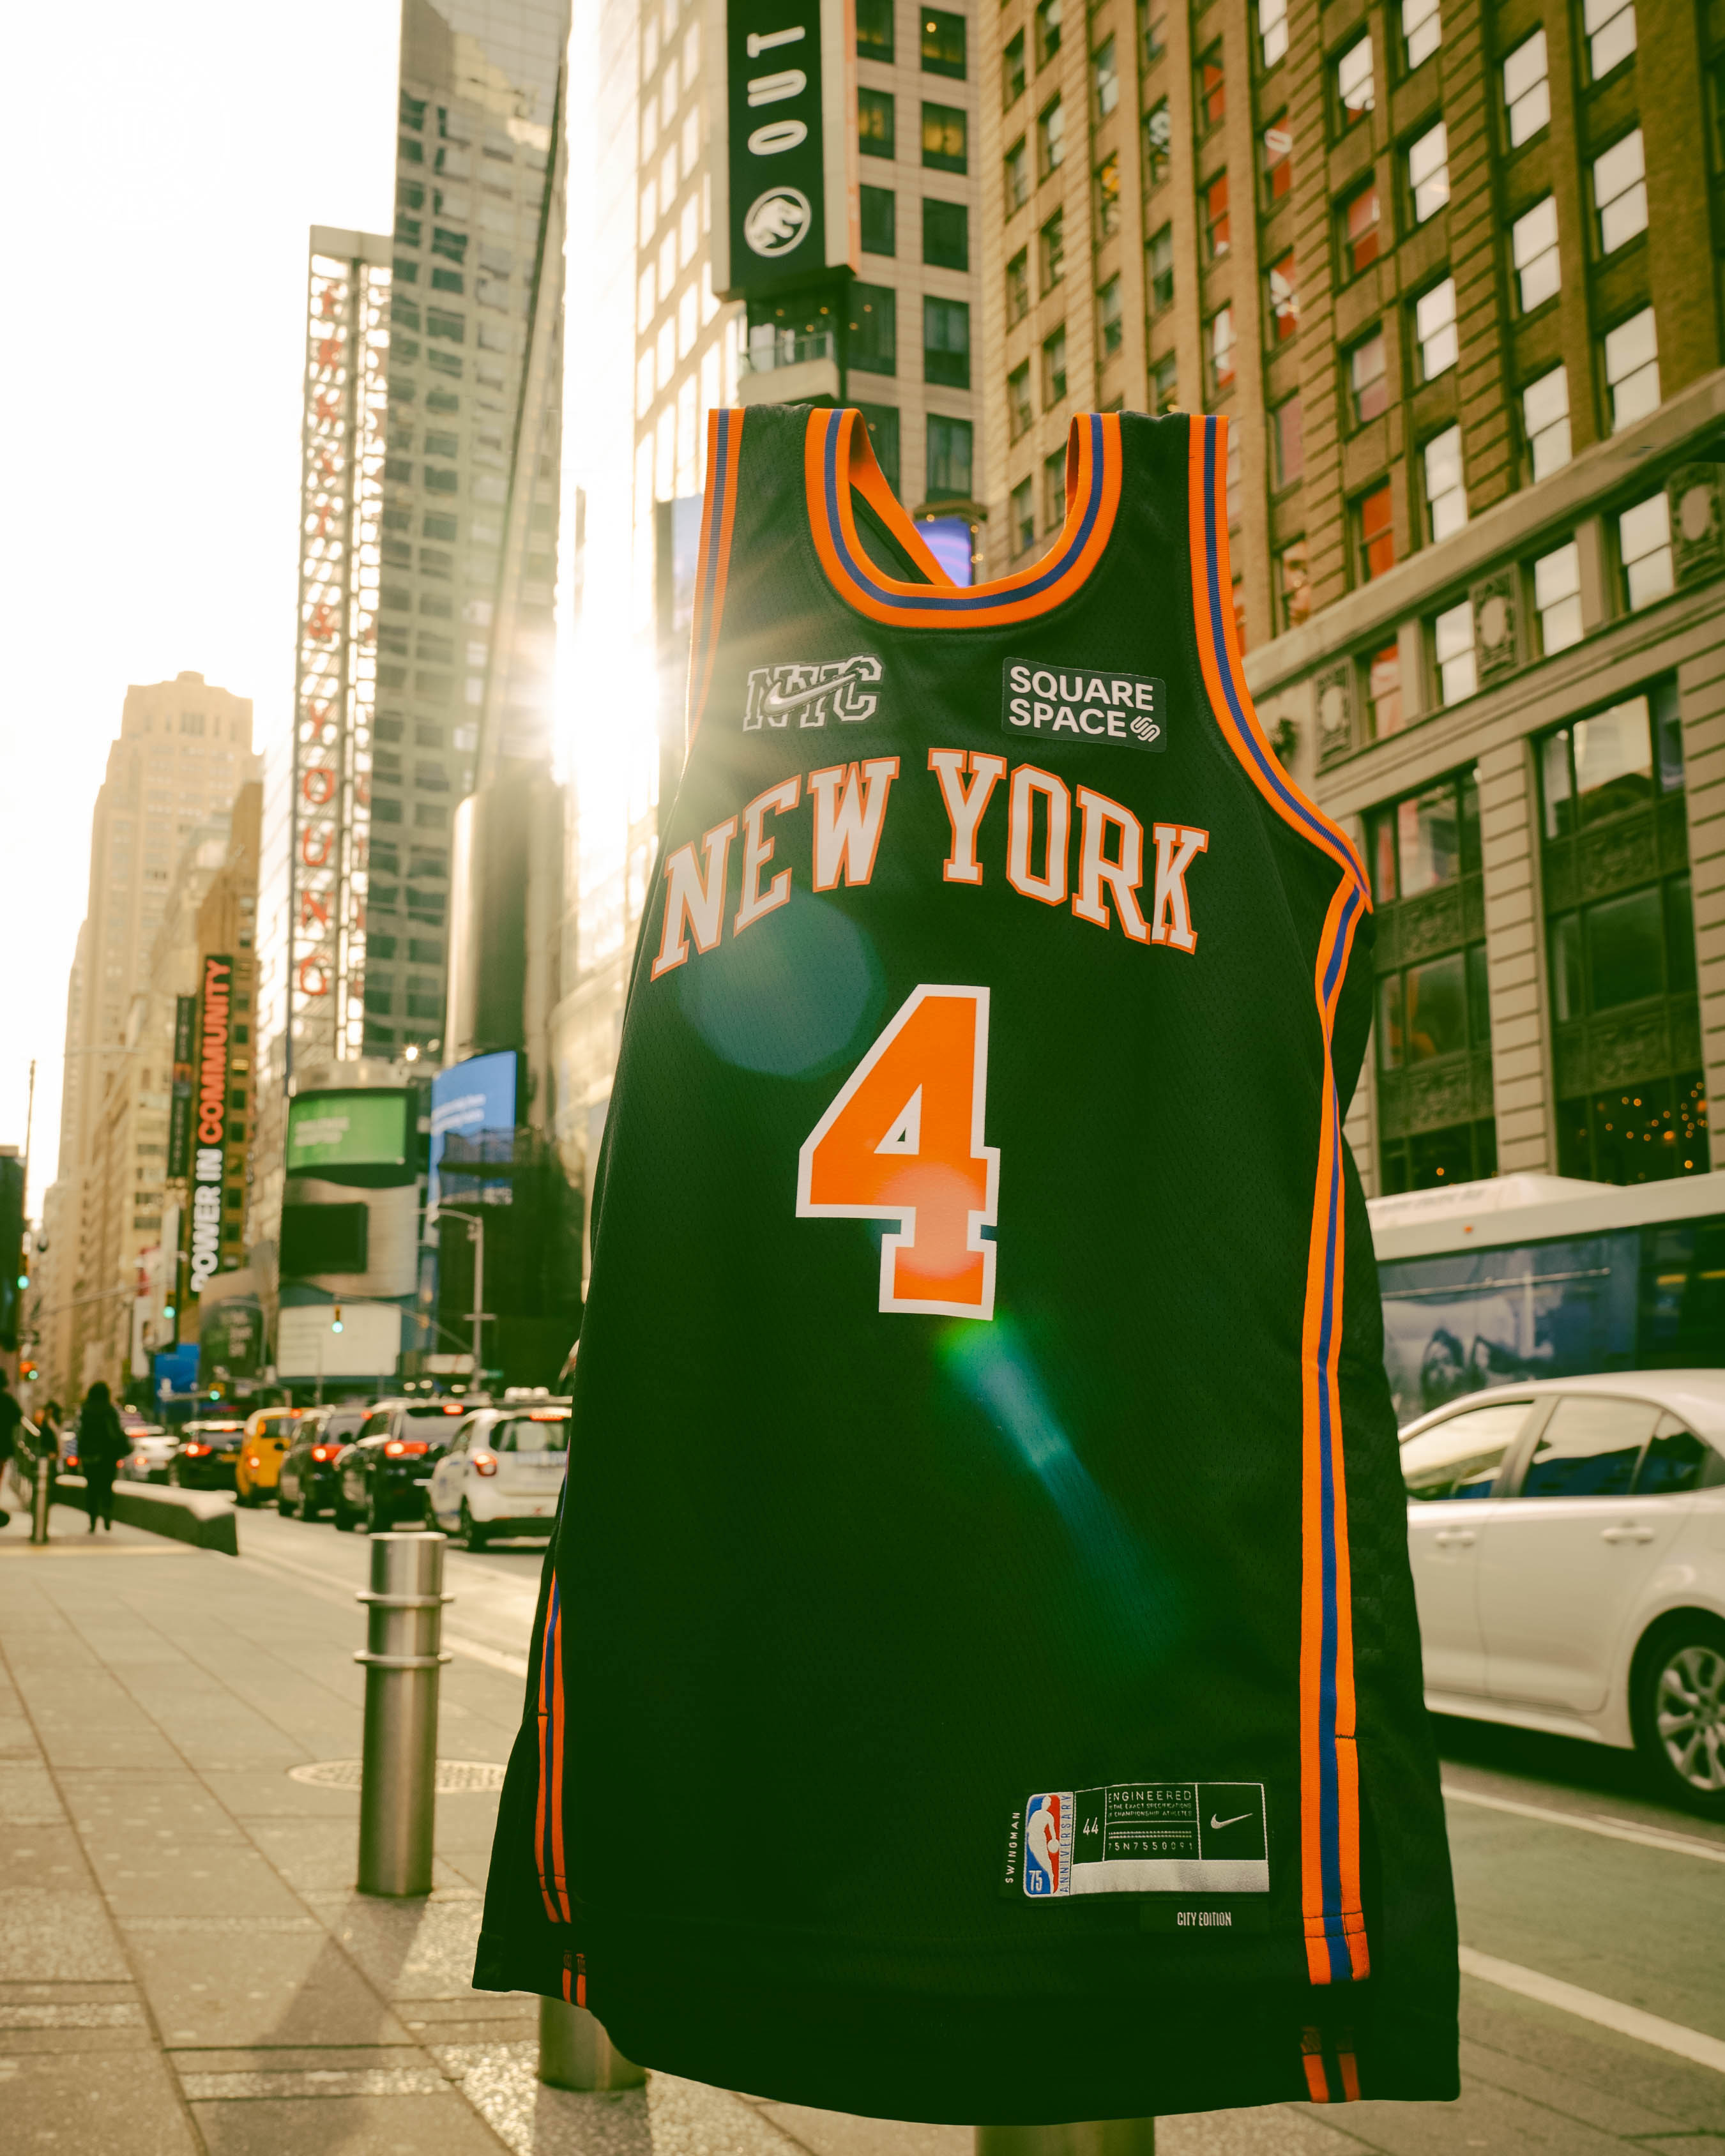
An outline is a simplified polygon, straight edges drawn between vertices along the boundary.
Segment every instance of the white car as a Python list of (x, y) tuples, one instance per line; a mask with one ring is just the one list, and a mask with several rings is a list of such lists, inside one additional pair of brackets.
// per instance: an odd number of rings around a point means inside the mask
[(1467, 1396), (1407, 1426), (1400, 1441), (1429, 1708), (1641, 1751), (1666, 1797), (1725, 1818), (1725, 1370), (1673, 1370), (1511, 1383)]
[(467, 1417), (431, 1474), (424, 1503), (427, 1526), (456, 1534), (469, 1550), (480, 1550), (492, 1536), (552, 1532), (568, 1460), (570, 1402), (541, 1396), (530, 1404), (479, 1409)]
[(178, 1446), (177, 1435), (157, 1425), (130, 1428), (126, 1434), (131, 1449), (117, 1470), (120, 1479), (146, 1482), (166, 1484), (169, 1461)]

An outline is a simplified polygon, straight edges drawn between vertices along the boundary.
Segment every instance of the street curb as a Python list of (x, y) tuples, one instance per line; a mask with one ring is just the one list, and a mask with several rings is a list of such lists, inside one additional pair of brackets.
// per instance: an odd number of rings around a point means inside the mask
[[(128, 1526), (230, 1556), (239, 1555), (234, 1508), (217, 1497), (191, 1492), (116, 1482), (113, 1496), (113, 1517)], [(86, 1485), (83, 1477), (60, 1474), (54, 1481), (55, 1501), (84, 1514)]]

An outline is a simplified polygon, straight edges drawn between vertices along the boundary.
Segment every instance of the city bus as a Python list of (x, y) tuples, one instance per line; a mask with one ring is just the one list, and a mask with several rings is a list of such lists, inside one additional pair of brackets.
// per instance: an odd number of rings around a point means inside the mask
[(1623, 1187), (1525, 1173), (1368, 1201), (1383, 1299), (1385, 1358), (1399, 1422), (1402, 1424), (1465, 1394), (1508, 1382), (1634, 1369), (1725, 1367), (1725, 1171)]

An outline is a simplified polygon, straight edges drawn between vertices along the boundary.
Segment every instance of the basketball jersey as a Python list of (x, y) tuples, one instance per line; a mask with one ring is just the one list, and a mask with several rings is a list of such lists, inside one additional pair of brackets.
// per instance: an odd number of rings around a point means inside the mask
[(1294, 786), (1266, 744), (1244, 681), (1232, 611), (1222, 419), (1092, 413), (1071, 427), (1065, 526), (1041, 559), (993, 583), (952, 584), (883, 482), (856, 411), (781, 406), (714, 413), (696, 602), (687, 754), (636, 950), (597, 1188), (567, 1481), (536, 1618), (526, 1717), (503, 1795), (475, 1982), (581, 2000), (634, 2060), (705, 2082), (839, 2111), (960, 2123), (1096, 2120), (1296, 2099), (1455, 2094), (1457, 1954), (1446, 1840), (1427, 1723), (1370, 1229), (1342, 1127), (1370, 1022), (1369, 895), (1353, 846)]

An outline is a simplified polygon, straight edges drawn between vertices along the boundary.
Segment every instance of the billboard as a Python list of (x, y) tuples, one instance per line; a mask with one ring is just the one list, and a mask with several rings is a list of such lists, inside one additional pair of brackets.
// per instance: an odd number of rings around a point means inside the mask
[(814, 282), (857, 264), (860, 243), (857, 208), (854, 8), (847, 0), (710, 0), (707, 37), (713, 80), (708, 115), (712, 136), (712, 284), (721, 299), (743, 297)]
[[(485, 1133), (513, 1133), (517, 1121), (518, 1054), (513, 1050), (471, 1058), (437, 1073), (432, 1081), (428, 1209), (434, 1209), (439, 1202), (439, 1165), (449, 1137), (472, 1142)], [(506, 1198), (510, 1187), (506, 1180), (503, 1188)]]
[(191, 1245), (188, 1292), (194, 1297), (220, 1265), (225, 1167), (233, 965), (232, 956), (208, 954), (203, 957), (198, 1026), (191, 1096)]
[(193, 1066), (197, 1060), (198, 995), (177, 997), (167, 1173), (170, 1178), (185, 1178), (190, 1169)]
[(415, 1174), (417, 1096), (411, 1089), (371, 1088), (315, 1092), (295, 1096), (289, 1103), (285, 1166), (288, 1175), (308, 1175), (360, 1186), (384, 1187), (412, 1181)]
[(402, 1311), (388, 1302), (344, 1302), (282, 1306), (278, 1315), (275, 1368), (280, 1379), (297, 1381), (355, 1377), (393, 1378), (398, 1368), (402, 1341)]
[(279, 1247), (279, 1265), (283, 1276), (294, 1279), (326, 1275), (356, 1276), (367, 1272), (368, 1260), (370, 1213), (363, 1200), (347, 1204), (285, 1203), (281, 1209)]

